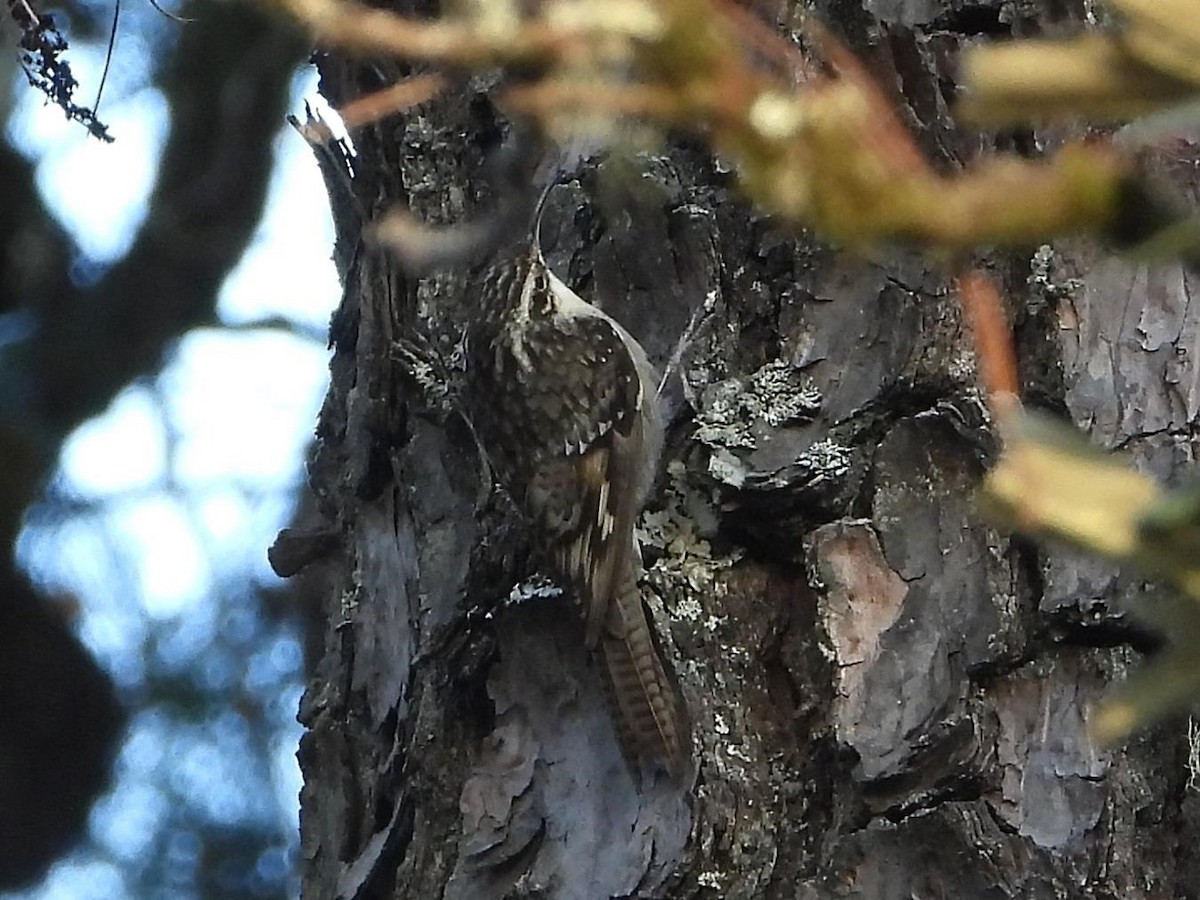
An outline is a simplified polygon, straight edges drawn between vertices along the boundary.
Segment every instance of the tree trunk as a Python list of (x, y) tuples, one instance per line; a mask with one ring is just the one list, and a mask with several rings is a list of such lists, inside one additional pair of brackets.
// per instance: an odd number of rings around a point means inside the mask
[[(788, 236), (737, 200), (730, 176), (700, 146), (675, 144), (653, 156), (592, 158), (568, 165), (546, 211), (551, 268), (637, 335), (666, 379), (669, 437), (658, 486), (641, 521), (646, 599), (690, 712), (695, 770), (681, 787), (662, 778), (638, 785), (628, 776), (571, 601), (534, 577), (531, 538), (510, 499), (493, 487), (454, 399), (459, 340), (474, 311), (459, 274), (412, 280), (356, 235), (359, 212), (344, 208), (346, 296), (333, 321), (333, 381), (320, 423), (311, 480), (322, 510), (342, 536), (323, 661), (304, 701), (302, 836), (305, 897), (723, 897), (1000, 898), (1200, 896), (1186, 727), (1172, 722), (1112, 750), (1096, 746), (1087, 733), (1092, 704), (1136, 663), (1147, 642), (1118, 611), (1145, 586), (1105, 565), (1034, 546), (988, 527), (972, 495), (995, 450), (978, 389), (969, 339), (949, 284), (914, 254), (855, 260), (813, 238)], [(1193, 366), (1200, 349), (1188, 278), (1176, 267), (1140, 271), (1066, 246), (988, 263), (1009, 295), (1027, 403), (1068, 414), (1105, 444), (1125, 446), (1143, 468), (1167, 477), (1194, 455), (1200, 388)], [(1020, 3), (821, 2), (814, 11), (847, 37), (898, 102), (928, 153), (950, 166), (994, 145), (952, 127), (948, 113), (955, 57), (973, 35), (1083, 27), (1086, 2), (1051, 3), (1054, 21)], [(468, 87), (358, 133), (353, 191), (367, 219), (400, 201), (435, 223), (475, 219), (490, 202), (481, 171), (503, 128), (482, 88)], [(378, 87), (379, 68), (325, 57), (324, 90), (336, 104)], [(1049, 136), (1006, 134), (1005, 144), (1032, 147)]]

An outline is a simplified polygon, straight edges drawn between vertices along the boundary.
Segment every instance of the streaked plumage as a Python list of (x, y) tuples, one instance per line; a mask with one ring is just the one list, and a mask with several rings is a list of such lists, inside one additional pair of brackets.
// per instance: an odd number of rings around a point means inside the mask
[(602, 665), (625, 755), (680, 771), (685, 757), (685, 732), (679, 702), (658, 655), (637, 583), (639, 562), (633, 535), (634, 524), (655, 475), (662, 444), (662, 427), (654, 394), (653, 372), (641, 347), (617, 322), (580, 298), (549, 271), (536, 246), (506, 258), (491, 269), (481, 283), (481, 317), (469, 336), (471, 419), (499, 477), (539, 530), (557, 577), (576, 599), (585, 622), (586, 643)]

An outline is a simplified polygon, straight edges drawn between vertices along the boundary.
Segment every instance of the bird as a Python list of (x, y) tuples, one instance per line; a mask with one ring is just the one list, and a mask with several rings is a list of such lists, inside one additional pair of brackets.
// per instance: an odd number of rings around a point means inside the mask
[(572, 597), (583, 621), (586, 649), (599, 664), (624, 757), (637, 777), (640, 764), (663, 767), (672, 777), (680, 774), (687, 758), (687, 731), (681, 696), (667, 673), (637, 581), (642, 562), (633, 529), (655, 477), (662, 450), (664, 425), (658, 406), (654, 371), (643, 348), (620, 323), (570, 289), (546, 264), (534, 224), (533, 239), (506, 249), (485, 271), (479, 285), (479, 310), (466, 340), (470, 420), (496, 476), (533, 525), (545, 548), (549, 572)]

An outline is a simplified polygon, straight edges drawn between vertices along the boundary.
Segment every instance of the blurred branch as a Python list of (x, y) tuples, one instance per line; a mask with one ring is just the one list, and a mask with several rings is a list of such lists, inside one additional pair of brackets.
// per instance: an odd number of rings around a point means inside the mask
[(213, 320), (217, 288), (241, 256), (261, 214), (273, 159), (272, 144), (282, 125), (292, 74), (305, 49), (300, 37), (244, 4), (209, 4), (196, 22), (183, 29), (158, 81), (171, 109), (170, 129), (146, 219), (129, 253), (94, 284), (73, 280), (71, 271), (80, 252), (43, 204), (35, 188), (34, 168), (5, 142), (0, 143), (0, 243), (8, 250), (0, 265), (0, 513), (0, 610), (7, 611), (0, 637), (5, 687), (0, 745), (9, 787), (33, 792), (34, 814), (24, 802), (5, 803), (0, 811), (0, 835), (14, 836), (0, 848), (0, 887), (35, 877), (77, 834), (98, 791), (103, 787), (119, 730), (112, 684), (63, 623), (41, 628), (31, 640), (27, 623), (50, 621), (56, 614), (16, 571), (10, 554), (23, 517), (56, 461), (62, 440), (80, 423), (103, 410), (115, 393), (134, 379), (157, 368), (172, 341), (192, 327)]
[(1061, 543), (1139, 569), (1173, 587), (1179, 594), (1166, 593), (1154, 603), (1144, 602), (1132, 612), (1167, 637), (1167, 647), (1147, 666), (1113, 692), (1091, 721), (1097, 738), (1112, 742), (1168, 713), (1191, 703), (1200, 691), (1200, 477), (1172, 491), (1163, 491), (1152, 479), (1133, 470), (1125, 459), (1103, 452), (1072, 427), (1023, 411), (1017, 393), (1016, 355), (999, 292), (989, 280), (974, 272), (959, 277), (959, 292), (975, 346), (980, 381), (1003, 440), (1002, 456), (984, 480), (983, 500), (990, 514), (1004, 525), (1038, 539)]
[[(1115, 692), (1098, 711), (1092, 726), (1101, 740), (1116, 740), (1166, 714), (1193, 703), (1200, 690), (1200, 477), (1168, 492), (1118, 458), (1103, 454), (1072, 429), (1030, 416), (1011, 416), (1004, 420), (1005, 447), (1002, 459), (985, 480), (985, 497), (993, 512), (1014, 528), (1039, 538), (1056, 540), (1140, 570), (1179, 591), (1141, 604), (1132, 611), (1167, 638), (1166, 648)], [(1108, 33), (1083, 35), (1066, 41), (1027, 41), (971, 48), (962, 65), (969, 92), (959, 112), (977, 123), (1000, 125), (1062, 117), (1121, 118), (1154, 113), (1158, 118), (1147, 126), (1135, 124), (1123, 138), (1124, 144), (1185, 124), (1200, 95), (1200, 2), (1187, 0), (1109, 0), (1121, 15), (1120, 27)], [(1128, 236), (1146, 256), (1181, 257), (1195, 265), (1200, 247), (1200, 219), (1194, 216)]]
[(77, 284), (70, 275), (77, 248), (43, 205), (35, 187), (33, 167), (6, 144), (0, 144), (0, 190), (6, 198), (0, 213), (0, 238), (9, 251), (0, 274), (0, 312), (29, 319), (30, 327), (0, 353), (0, 457), (10, 462), (0, 474), (0, 545), (11, 547), (22, 516), (57, 457), (57, 445), (78, 424), (101, 411), (115, 393), (139, 375), (156, 369), (169, 342), (195, 326), (212, 321), (217, 288), (241, 255), (260, 217), (273, 158), (271, 145), (282, 124), (292, 72), (303, 55), (297, 36), (252, 8), (235, 4), (210, 5), (202, 19), (186, 28), (159, 81), (171, 107), (171, 125), (146, 219), (129, 253), (94, 285)]
[(976, 272), (965, 272), (958, 277), (958, 291), (968, 326), (974, 342), (980, 382), (995, 420), (1003, 426), (1019, 409), (1019, 385), (1016, 353), (1012, 343), (1011, 330), (1004, 313), (1001, 297), (993, 282)]
[(1005, 455), (986, 480), (986, 493), (993, 512), (1013, 528), (1034, 536), (1052, 538), (1121, 563), (1132, 563), (1171, 582), (1200, 601), (1200, 558), (1170, 560), (1141, 525), (1165, 499), (1153, 479), (1133, 471), (1124, 460), (1102, 452), (1071, 428), (1027, 414), (1014, 420), (1007, 435)]
[(970, 48), (963, 58), (963, 77), (969, 91), (957, 110), (964, 118), (982, 124), (997, 126), (1069, 116), (1125, 120), (1197, 97), (1200, 88), (1200, 5), (1194, 0), (1108, 0), (1121, 15), (1120, 28), (1104, 34), (1086, 34), (1065, 41), (1031, 40)]
[[(305, 25), (320, 44), (363, 55), (391, 55), (462, 67), (481, 67), (500, 64), (536, 63), (547, 60), (570, 43), (586, 48), (586, 36), (580, 28), (563, 28), (544, 22), (522, 23), (506, 0), (492, 4), (492, 14), (471, 18), (431, 20), (410, 19), (351, 0), (270, 0), (270, 4)], [(617, 24), (627, 9), (642, 6), (636, 0), (632, 3), (609, 2), (607, 19)]]
[(1002, 459), (985, 480), (985, 499), (993, 514), (1015, 529), (1037, 538), (1054, 540), (1138, 569), (1173, 586), (1182, 596), (1169, 594), (1141, 604), (1132, 611), (1166, 637), (1168, 643), (1152, 662), (1119, 687), (1098, 711), (1092, 726), (1099, 740), (1113, 741), (1193, 701), (1200, 690), (1200, 481), (1164, 492), (1154, 480), (1133, 470), (1121, 458), (1103, 453), (1072, 428), (1027, 414), (1009, 419)]
[(47, 13), (38, 14), (27, 0), (7, 0), (9, 16), (20, 31), (18, 46), (21, 67), (30, 85), (42, 91), (49, 100), (61, 108), (67, 117), (84, 125), (92, 136), (106, 142), (113, 142), (106, 126), (97, 119), (95, 109), (81, 106), (74, 102), (74, 92), (79, 85), (64, 55), (68, 48), (68, 42), (56, 25), (53, 16)]
[(2, 761), (4, 802), (0, 809), (0, 891), (29, 884), (73, 842), (86, 823), (93, 798), (105, 787), (125, 719), (110, 679), (75, 638), (69, 619), (76, 600), (62, 596), (49, 603), (37, 594), (28, 580), (8, 561), (0, 560), (0, 755)]
[(969, 90), (956, 110), (965, 119), (983, 125), (997, 127), (1016, 123), (1083, 115), (1103, 119), (1128, 119), (1186, 99), (1195, 93), (1195, 86), (1150, 67), (1128, 54), (1121, 44), (1108, 35), (1086, 34), (1067, 41), (1025, 41), (974, 48), (965, 56), (963, 74)]
[(44, 409), (59, 434), (100, 410), (119, 386), (158, 365), (166, 342), (192, 327), (213, 320), (214, 296), (225, 275), (240, 257), (260, 217), (273, 159), (271, 145), (283, 122), (292, 72), (302, 57), (302, 47), (294, 35), (249, 8), (235, 4), (208, 5), (201, 19), (185, 28), (160, 82), (170, 104), (171, 126), (145, 222), (128, 254), (91, 290), (60, 290), (40, 308), (44, 338), (37, 347), (40, 383), (45, 385)]
[(744, 191), (758, 206), (797, 227), (813, 227), (847, 246), (863, 248), (894, 240), (919, 244), (936, 256), (956, 255), (983, 244), (1025, 245), (1069, 233), (1122, 236), (1135, 216), (1143, 233), (1177, 223), (1181, 215), (1149, 190), (1135, 188), (1140, 178), (1115, 149), (1100, 145), (1072, 145), (1041, 162), (997, 155), (958, 175), (941, 175), (927, 164), (889, 102), (843, 45), (810, 19), (804, 29), (826, 66), (819, 72), (793, 47), (725, 0), (632, 0), (602, 5), (553, 0), (539, 4), (534, 18), (522, 18), (517, 5), (498, 0), (440, 20), (418, 20), (333, 0), (272, 0), (272, 4), (305, 24), (320, 42), (356, 53), (389, 54), (455, 68), (497, 67), (521, 73), (521, 81), (500, 92), (501, 105), (538, 123), (545, 132), (560, 139), (581, 132), (613, 134), (623, 118), (660, 128), (686, 129), (701, 135), (737, 167)]
[(226, 332), (276, 332), (290, 335), (323, 346), (327, 345), (329, 340), (329, 330), (327, 325), (313, 325), (282, 316), (270, 316), (265, 318), (250, 320), (244, 322), (222, 324), (222, 330)]

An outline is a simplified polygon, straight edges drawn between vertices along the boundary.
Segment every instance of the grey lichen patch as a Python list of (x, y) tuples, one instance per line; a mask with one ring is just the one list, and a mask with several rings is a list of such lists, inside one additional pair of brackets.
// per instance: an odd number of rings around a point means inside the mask
[(361, 558), (356, 558), (346, 583), (340, 592), (338, 597), (339, 627), (349, 624), (352, 620), (362, 597), (362, 563)]
[(709, 459), (708, 474), (718, 482), (734, 488), (740, 488), (744, 486), (748, 477), (752, 474), (748, 466), (738, 457), (724, 448), (715, 449)]
[(534, 599), (549, 599), (564, 596), (564, 591), (559, 585), (543, 575), (536, 575), (513, 586), (506, 600), (506, 605), (513, 606), (522, 604)]
[[(716, 551), (705, 535), (716, 531), (711, 496), (689, 484), (685, 464), (676, 459), (667, 465), (668, 484), (662, 508), (643, 513), (637, 536), (643, 546), (654, 548), (662, 553), (646, 573), (646, 580), (670, 612), (672, 620), (689, 643), (717, 640), (725, 619), (722, 601), (728, 590), (723, 577), (743, 556), (739, 547), (726, 554)], [(708, 680), (713, 676), (700, 673), (696, 659), (688, 659), (683, 663), (695, 680)]]
[(709, 889), (718, 891), (718, 895), (723, 895), (720, 890), (724, 885), (728, 877), (726, 874), (713, 870), (707, 870), (700, 873), (697, 877), (697, 882), (699, 886)]
[[(745, 885), (763, 885), (769, 876), (775, 855), (773, 816), (776, 812), (772, 764), (749, 707), (762, 695), (761, 665), (745, 633), (767, 628), (763, 622), (744, 615), (764, 588), (761, 582), (745, 575), (755, 567), (743, 560), (741, 551), (724, 552), (711, 541), (716, 532), (713, 489), (690, 482), (684, 462), (674, 461), (667, 466), (667, 484), (661, 508), (643, 514), (639, 535), (644, 545), (660, 552), (646, 575), (651, 608), (657, 614), (653, 600), (659, 596), (670, 615), (669, 639), (674, 643), (672, 660), (687, 701), (693, 739), (702, 749), (698, 755), (704, 769), (697, 803), (706, 809), (731, 793), (743, 796), (742, 813), (736, 821), (698, 819), (694, 838), (699, 846), (708, 845), (706, 865), (692, 875), (700, 885), (722, 891), (735, 882), (743, 887), (740, 896), (762, 895)], [(741, 874), (733, 883), (728, 879), (723, 865)]]
[(728, 713), (717, 711), (712, 714), (712, 753), (710, 760), (713, 768), (723, 779), (736, 783), (743, 781), (762, 765), (762, 752), (761, 741), (756, 737), (753, 729), (747, 727), (743, 710), (734, 705), (730, 707)]
[(1084, 283), (1081, 279), (1072, 277), (1062, 277), (1059, 272), (1063, 264), (1061, 258), (1051, 245), (1043, 244), (1034, 252), (1030, 262), (1030, 273), (1027, 279), (1027, 284), (1033, 291), (1034, 295), (1051, 302), (1070, 297), (1083, 289)]
[(356, 581), (352, 587), (348, 587), (340, 593), (338, 606), (340, 615), (339, 623), (348, 624), (351, 620), (355, 611), (358, 607), (361, 596), (361, 585)]
[[(795, 543), (793, 530), (814, 513), (825, 519), (824, 509), (836, 501), (853, 474), (854, 450), (831, 437), (817, 418), (822, 409), (822, 394), (805, 370), (785, 360), (773, 360), (748, 377), (727, 379), (707, 390), (698, 418), (694, 439), (707, 450), (706, 474), (723, 489), (721, 507), (750, 509), (765, 501), (770, 507), (768, 514), (783, 543)], [(753, 530), (769, 520), (752, 513), (752, 519), (738, 524)]]
[(667, 484), (662, 507), (643, 514), (637, 536), (645, 548), (654, 548), (659, 554), (645, 576), (649, 611), (662, 623), (659, 633), (671, 647), (677, 676), (690, 700), (689, 718), (699, 725), (693, 732), (707, 748), (705, 755), (731, 779), (737, 777), (724, 762), (739, 755), (726, 750), (744, 738), (745, 728), (738, 727), (732, 735), (724, 717), (736, 704), (736, 677), (729, 677), (731, 666), (741, 664), (734, 660), (726, 633), (730, 622), (724, 608), (728, 590), (726, 575), (742, 556), (740, 549), (727, 554), (715, 550), (707, 535), (716, 533), (711, 490), (690, 485), (684, 463), (676, 459), (667, 465)]
[(676, 617), (688, 621), (695, 622), (699, 620), (703, 613), (703, 608), (699, 602), (693, 597), (688, 596), (682, 598), (676, 603), (674, 611)]
[(656, 570), (662, 564), (674, 571), (686, 574), (691, 564), (720, 568), (728, 568), (741, 557), (741, 550), (735, 550), (728, 556), (715, 555), (707, 536), (716, 532), (715, 502), (710, 493), (696, 488), (688, 482), (686, 466), (681, 460), (673, 460), (667, 465), (668, 487), (663, 495), (664, 502), (661, 508), (645, 511), (635, 532), (639, 543), (663, 551), (663, 556), (655, 566)]
[(1187, 756), (1186, 763), (1187, 778), (1185, 786), (1188, 791), (1195, 792), (1200, 792), (1200, 725), (1194, 716), (1189, 716), (1186, 725)]
[(749, 376), (727, 379), (711, 386), (704, 394), (694, 436), (696, 440), (713, 448), (733, 448), (755, 449), (765, 429), (811, 421), (820, 410), (822, 396), (812, 379), (788, 360), (773, 360)]
[(947, 374), (951, 380), (957, 384), (972, 384), (976, 382), (978, 377), (978, 367), (977, 358), (973, 350), (964, 344), (962, 344), (947, 358), (945, 366)]
[(839, 480), (849, 472), (851, 465), (851, 457), (848, 448), (830, 439), (816, 441), (798, 460), (814, 473), (814, 478), (825, 477)]
[(758, 490), (771, 490), (791, 488), (802, 486), (809, 490), (816, 490), (841, 484), (850, 472), (853, 459), (849, 448), (829, 438), (825, 438), (814, 443), (799, 453), (789, 465), (771, 472), (750, 472), (744, 480), (743, 486)]

